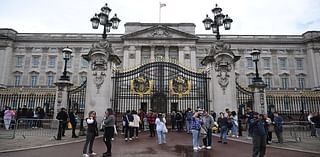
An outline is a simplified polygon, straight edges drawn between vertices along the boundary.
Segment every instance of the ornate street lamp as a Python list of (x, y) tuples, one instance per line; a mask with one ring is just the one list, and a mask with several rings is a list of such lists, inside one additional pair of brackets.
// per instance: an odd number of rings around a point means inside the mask
[(99, 14), (95, 14), (91, 19), (93, 29), (98, 29), (100, 23), (104, 28), (102, 36), (103, 39), (106, 39), (107, 35), (106, 33), (109, 33), (111, 28), (113, 29), (117, 29), (120, 21), (121, 21), (117, 16), (117, 14), (115, 14), (110, 20), (109, 18), (109, 14), (111, 11), (111, 9), (107, 6), (107, 2), (101, 9), (101, 12)]
[(225, 15), (221, 13), (222, 11), (222, 10), (216, 3), (216, 7), (213, 9), (212, 10), (213, 15), (214, 13), (214, 17), (213, 21), (207, 14), (206, 17), (202, 22), (204, 23), (204, 25), (206, 30), (208, 30), (212, 29), (213, 33), (214, 34), (216, 35), (216, 39), (219, 40), (220, 40), (221, 35), (220, 37), (219, 27), (223, 25), (224, 25), (225, 30), (230, 30), (231, 26), (231, 24), (233, 21), (228, 15), (228, 14)]
[(250, 54), (252, 57), (252, 59), (255, 64), (256, 74), (254, 75), (256, 75), (254, 79), (253, 77), (253, 81), (254, 85), (256, 83), (263, 83), (262, 79), (263, 78), (259, 77), (258, 67), (258, 63), (260, 58), (260, 50), (254, 49), (253, 50), (251, 54)]
[(65, 62), (64, 63), (64, 69), (63, 74), (60, 79), (61, 80), (66, 81), (70, 81), (69, 75), (68, 77), (67, 74), (67, 63), (69, 59), (70, 61), (71, 57), (72, 51), (71, 49), (67, 47), (68, 48), (65, 48), (62, 50), (63, 54), (63, 58)]

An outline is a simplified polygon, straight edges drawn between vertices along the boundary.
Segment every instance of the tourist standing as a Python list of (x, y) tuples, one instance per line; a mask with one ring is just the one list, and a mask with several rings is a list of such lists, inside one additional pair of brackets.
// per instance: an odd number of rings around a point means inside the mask
[(166, 143), (166, 138), (165, 133), (166, 135), (167, 130), (164, 118), (162, 114), (160, 113), (159, 112), (158, 116), (155, 121), (157, 134), (158, 140), (158, 144), (162, 144)]
[(61, 140), (61, 136), (65, 136), (65, 131), (67, 123), (68, 118), (68, 114), (66, 113), (65, 108), (61, 108), (60, 112), (57, 114), (56, 119), (59, 120), (59, 127), (58, 136), (58, 140)]
[(151, 110), (150, 111), (150, 112), (147, 117), (148, 122), (149, 126), (150, 133), (150, 137), (154, 137), (155, 135), (155, 121), (157, 117), (156, 113)]
[(8, 130), (10, 129), (11, 122), (15, 115), (14, 111), (12, 111), (10, 107), (6, 107), (4, 113), (4, 118), (3, 116), (5, 127), (5, 129)]
[(133, 134), (135, 138), (138, 138), (139, 130), (139, 126), (141, 123), (140, 117), (138, 116), (137, 111), (133, 110), (132, 109), (132, 113), (131, 111), (133, 118)]
[(197, 151), (201, 149), (199, 142), (200, 140), (200, 130), (202, 123), (202, 121), (200, 117), (199, 111), (196, 111), (193, 115), (192, 117), (191, 124), (192, 141), (192, 143), (194, 152), (195, 151)]
[(318, 112), (316, 113), (315, 114), (311, 119), (311, 121), (315, 123), (316, 134), (316, 138), (317, 136), (319, 139), (320, 135), (320, 113)]
[(72, 138), (77, 138), (78, 137), (75, 132), (76, 127), (77, 123), (77, 109), (73, 109), (73, 110), (69, 112), (69, 120), (71, 124), (72, 128)]
[[(252, 157), (258, 157), (256, 156), (263, 157), (265, 156), (266, 150), (267, 134), (266, 121), (263, 114), (259, 114), (260, 115), (256, 118), (251, 119), (249, 126), (250, 130), (252, 134), (252, 138), (253, 150)], [(258, 115), (258, 114), (259, 113), (254, 113), (255, 117)]]
[(230, 118), (231, 120), (232, 125), (231, 132), (232, 137), (236, 137), (236, 138), (240, 137), (238, 135), (239, 132), (238, 131), (239, 128), (238, 117), (235, 111), (232, 111), (231, 114)]
[(278, 140), (278, 143), (282, 144), (283, 142), (283, 122), (284, 122), (282, 117), (280, 116), (279, 116), (278, 112), (274, 112), (274, 130)]
[(188, 134), (191, 133), (191, 126), (193, 114), (191, 108), (188, 108), (185, 114), (186, 120), (186, 130)]
[(220, 136), (218, 142), (219, 143), (227, 144), (227, 140), (228, 124), (228, 119), (223, 112), (220, 112), (219, 114), (220, 116), (217, 121), (218, 121), (218, 124), (220, 132)]
[(92, 151), (93, 145), (93, 143), (95, 139), (95, 136), (98, 136), (98, 130), (96, 118), (96, 113), (95, 111), (91, 111), (89, 112), (89, 116), (90, 117), (86, 118), (85, 122), (86, 122), (88, 127), (87, 130), (86, 139), (83, 150), (83, 157), (89, 157), (89, 155), (96, 155), (96, 153)]
[(112, 152), (111, 151), (112, 147), (112, 143), (111, 140), (114, 136), (115, 131), (114, 128), (115, 122), (115, 118), (113, 110), (110, 108), (109, 107), (105, 113), (105, 116), (103, 121), (104, 127), (104, 133), (103, 140), (107, 148), (107, 150), (104, 154), (103, 152), (103, 156), (111, 156)]
[(203, 127), (204, 127), (206, 131), (206, 135), (204, 139), (203, 138), (203, 143), (207, 150), (208, 149), (212, 149), (212, 129), (214, 125), (214, 120), (212, 116), (206, 111), (204, 111), (203, 116), (203, 125), (204, 123)]

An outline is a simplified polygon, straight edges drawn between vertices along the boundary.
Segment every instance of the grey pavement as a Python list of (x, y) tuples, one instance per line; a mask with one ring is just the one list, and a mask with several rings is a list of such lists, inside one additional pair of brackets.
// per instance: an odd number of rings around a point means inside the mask
[[(28, 136), (24, 137), (19, 135), (20, 136), (17, 136), (13, 139), (3, 138), (3, 136), (0, 136), (0, 153), (25, 150), (37, 148), (53, 146), (57, 145), (61, 145), (70, 143), (81, 142), (85, 140), (85, 136), (79, 136), (79, 138), (71, 138), (71, 130), (66, 130), (66, 136), (61, 138), (63, 139), (61, 140), (57, 140), (52, 136)], [(267, 147), (270, 147), (282, 149), (293, 150), (302, 152), (315, 153), (320, 155), (320, 139), (318, 138), (312, 138), (310, 137), (301, 139), (301, 142), (296, 142), (295, 140), (291, 139), (285, 139), (284, 143), (282, 144), (278, 144), (277, 145), (275, 136), (273, 136), (273, 143)], [(245, 132), (244, 131), (244, 136), (237, 138), (228, 137), (230, 141), (231, 140), (247, 143), (251, 143), (251, 139), (247, 139)], [(3, 131), (7, 131), (5, 130), (0, 130), (0, 135), (3, 135)], [(219, 136), (216, 134), (214, 134), (214, 136)]]

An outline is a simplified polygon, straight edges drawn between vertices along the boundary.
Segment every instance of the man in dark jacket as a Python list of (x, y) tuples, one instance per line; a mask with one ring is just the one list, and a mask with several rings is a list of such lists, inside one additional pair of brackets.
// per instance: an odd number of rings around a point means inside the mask
[(280, 116), (279, 115), (277, 112), (274, 112), (274, 130), (278, 140), (278, 142), (282, 144), (283, 142), (283, 118)]
[(72, 128), (72, 138), (77, 138), (78, 137), (75, 132), (76, 127), (77, 123), (77, 117), (76, 119), (77, 115), (77, 110), (75, 109), (72, 110), (74, 111), (70, 111), (69, 114), (69, 118)]
[(61, 111), (57, 114), (56, 119), (59, 120), (59, 128), (57, 140), (61, 140), (61, 136), (65, 136), (65, 131), (67, 123), (68, 117), (68, 115), (66, 111), (65, 112), (65, 108), (61, 108)]
[(252, 157), (257, 157), (259, 154), (259, 157), (263, 157), (265, 155), (266, 149), (267, 133), (266, 122), (263, 114), (259, 114), (255, 112), (254, 114), (254, 118), (250, 120), (249, 129), (252, 135), (253, 151)]

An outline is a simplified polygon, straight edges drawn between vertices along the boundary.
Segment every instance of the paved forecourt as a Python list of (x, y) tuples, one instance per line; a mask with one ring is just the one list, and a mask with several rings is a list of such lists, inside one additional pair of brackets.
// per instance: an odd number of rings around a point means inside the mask
[[(139, 138), (132, 141), (125, 142), (123, 135), (117, 135), (114, 141), (113, 140), (112, 156), (117, 157), (156, 157), (160, 156), (173, 157), (177, 157), (181, 156), (186, 157), (226, 157), (230, 156), (245, 157), (251, 156), (252, 146), (248, 141), (244, 141), (240, 138), (236, 140), (229, 140), (229, 144), (223, 144), (217, 143), (217, 137), (213, 137), (213, 150), (203, 150), (196, 152), (192, 151), (191, 140), (191, 135), (185, 133), (169, 132), (167, 139), (167, 143), (163, 145), (158, 145), (155, 137), (149, 137), (148, 132), (144, 132), (139, 135)], [(59, 143), (50, 144), (54, 146), (47, 145), (41, 148), (35, 148), (38, 146), (33, 146), (33, 149), (29, 149), (22, 151), (1, 152), (0, 157), (24, 157), (28, 156), (37, 157), (56, 157), (57, 155), (65, 157), (80, 157), (82, 154), (82, 150), (84, 142), (84, 137), (80, 137), (79, 139), (75, 139), (65, 140), (70, 137), (66, 137)], [(268, 146), (266, 156), (288, 157), (286, 156), (295, 157), (316, 157), (320, 156), (320, 152), (316, 153), (305, 152), (293, 150), (275, 148)], [(107, 150), (100, 136), (94, 143), (94, 151), (100, 156)], [(24, 149), (22, 144), (20, 144), (20, 148), (14, 148), (17, 149)], [(29, 137), (29, 142), (33, 142), (32, 141)], [(314, 147), (319, 146), (319, 143)]]

